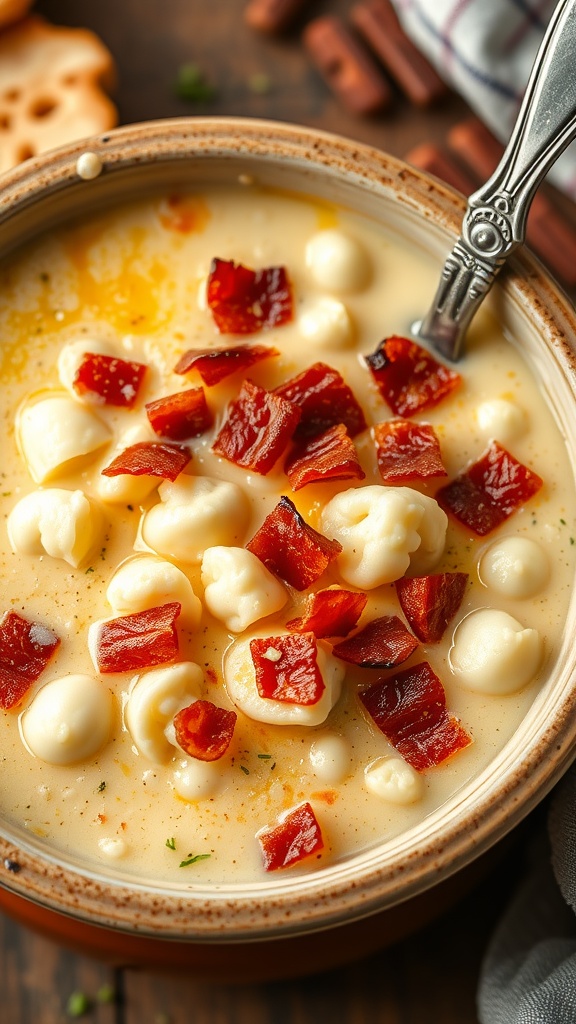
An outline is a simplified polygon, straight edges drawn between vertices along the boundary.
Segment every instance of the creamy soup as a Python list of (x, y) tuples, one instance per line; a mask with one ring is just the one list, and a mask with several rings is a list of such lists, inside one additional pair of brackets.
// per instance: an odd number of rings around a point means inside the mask
[[(305, 198), (271, 192), (247, 181), (234, 188), (208, 188), (197, 194), (136, 203), (46, 237), (0, 271), (2, 410), (2, 611), (25, 618), (40, 648), (53, 633), (60, 643), (24, 695), (1, 715), (0, 801), (6, 819), (60, 856), (81, 857), (91, 868), (176, 884), (263, 878), (266, 868), (259, 833), (276, 828), (285, 813), (309, 804), (323, 840), (286, 871), (314, 870), (411, 828), (482, 770), (512, 735), (558, 656), (574, 572), (574, 483), (564, 441), (537, 385), (516, 349), (485, 310), (478, 316), (456, 388), (409, 419), (434, 429), (446, 474), (385, 484), (378, 466), (374, 427), (395, 418), (364, 358), (389, 336), (405, 335), (434, 292), (439, 268), (401, 238), (350, 213)], [(319, 361), (340, 372), (367, 421), (349, 442), (360, 469), (341, 479), (322, 479), (294, 489), (283, 468), (293, 446), (289, 435), (266, 473), (236, 463), (218, 442), (246, 378), (269, 393)], [(437, 764), (413, 766), (376, 723), (362, 693), (425, 662), (444, 687), (448, 720), (466, 739)], [(482, 456), (494, 439), (543, 483), (484, 536), (443, 511), (435, 494)], [(292, 293), (292, 312), (285, 322), (240, 335), (218, 331), (206, 286), (214, 258), (254, 269), (285, 267)], [(251, 543), (284, 495), (307, 526), (342, 549), (309, 585), (297, 590)], [(398, 601), (398, 579), (467, 573), (461, 597), (439, 641), (418, 643)], [(134, 636), (149, 663), (123, 672), (113, 646), (108, 664), (102, 659), (107, 623), (175, 606), (176, 653), (158, 654), (162, 639)], [(360, 666), (335, 654), (332, 648), (384, 616), (395, 616), (411, 636), (412, 653), (390, 669)], [(259, 666), (277, 673), (285, 636), (306, 636), (321, 692), (305, 700), (258, 689), (253, 641), (260, 640)], [(215, 759), (193, 755), (180, 744), (174, 718), (200, 700), (231, 713), (232, 737)], [(337, 635), (319, 638), (286, 625), (304, 617), (311, 594), (330, 588), (366, 596), (360, 618)], [(211, 424), (177, 440), (155, 432), (145, 407), (156, 400), (202, 387)], [(183, 375), (174, 368), (189, 349), (231, 348), (249, 343), (278, 350), (209, 387), (194, 367)], [(185, 457), (173, 482), (150, 474), (101, 474), (124, 449), (162, 440)], [(124, 404), (109, 404), (97, 386), (79, 387), (86, 353), (144, 365), (142, 380), (120, 381)]]

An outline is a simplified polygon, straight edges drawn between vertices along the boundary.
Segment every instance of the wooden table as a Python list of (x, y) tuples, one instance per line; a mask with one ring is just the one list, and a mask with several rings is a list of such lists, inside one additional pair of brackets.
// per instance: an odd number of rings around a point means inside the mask
[[(519, 843), (479, 887), (437, 922), (400, 944), (336, 972), (294, 981), (240, 988), (161, 976), (129, 970), (112, 972), (105, 966), (63, 950), (0, 916), (0, 1021), (4, 1024), (59, 1024), (67, 1019), (66, 1006), (70, 994), (81, 990), (93, 1001), (86, 1019), (94, 1024), (276, 1024), (429, 1024), (476, 1024), (475, 996), (479, 967), (490, 934), (518, 874), (522, 858)], [(298, 29), (276, 41), (257, 36), (242, 23), (243, 0), (161, 0), (99, 0), (89, 5), (71, 0), (40, 0), (36, 8), (56, 24), (89, 26), (101, 36), (117, 59), (119, 82), (116, 96), (121, 123), (188, 114), (233, 115), (272, 118), (316, 126), (367, 142), (401, 156), (423, 139), (442, 140), (449, 126), (470, 112), (455, 95), (434, 110), (422, 113), (398, 95), (391, 113), (370, 119), (357, 119), (346, 113), (326, 89), (300, 47)], [(197, 62), (217, 90), (211, 102), (191, 104), (176, 97), (174, 84), (180, 65)], [(345, 15), (349, 5), (345, 0), (308, 4), (307, 16), (329, 11)], [(267, 75), (270, 89), (263, 94), (254, 91), (253, 75)], [(105, 988), (115, 996), (111, 1002), (98, 1001)], [(575, 217), (571, 205), (565, 203), (568, 218)]]

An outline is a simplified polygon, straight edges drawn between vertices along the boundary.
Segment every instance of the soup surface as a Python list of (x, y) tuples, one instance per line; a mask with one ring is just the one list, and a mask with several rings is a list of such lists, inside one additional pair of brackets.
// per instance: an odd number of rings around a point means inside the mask
[[(2, 688), (0, 800), (5, 819), (60, 856), (79, 857), (94, 870), (115, 871), (172, 885), (256, 879), (282, 862), (286, 871), (313, 870), (399, 834), (432, 812), (486, 766), (512, 735), (558, 656), (574, 572), (574, 476), (559, 429), (529, 369), (485, 309), (475, 323), (466, 357), (439, 394), (437, 370), (423, 383), (419, 360), (400, 372), (401, 389), (416, 377), (423, 407), (390, 406), (388, 357), (366, 361), (387, 337), (405, 336), (434, 293), (438, 266), (397, 235), (358, 216), (309, 199), (268, 191), (248, 182), (138, 203), (48, 236), (0, 269), (2, 409)], [(24, 690), (11, 704), (5, 679), (14, 680), (15, 655), (9, 625), (24, 631), (42, 667), (16, 669)], [(321, 397), (311, 414), (298, 383), (315, 364)], [(440, 468), (417, 462), (431, 436), (440, 449)], [(257, 271), (285, 267), (286, 281), (273, 272), (248, 280), (237, 265)], [(221, 360), (194, 361), (190, 350), (225, 350)], [(381, 428), (391, 421), (409, 436), (401, 458), (398, 435)], [(488, 527), (473, 516), (486, 505), (498, 510)], [(485, 457), (480, 470), (453, 489), (452, 482)], [(318, 618), (306, 617), (317, 592), (325, 603)], [(250, 366), (232, 363), (238, 352), (254, 358)], [(102, 474), (120, 456), (120, 475)], [(432, 428), (414, 436), (406, 423)], [(335, 610), (336, 592), (348, 611)]]

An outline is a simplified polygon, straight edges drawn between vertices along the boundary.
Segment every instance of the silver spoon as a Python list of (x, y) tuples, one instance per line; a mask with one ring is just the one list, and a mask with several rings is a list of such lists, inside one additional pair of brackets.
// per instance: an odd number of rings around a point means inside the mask
[(460, 235), (445, 263), (433, 303), (427, 315), (412, 328), (414, 335), (431, 345), (446, 358), (457, 361), (461, 353), (467, 328), (483, 299), (511, 253), (524, 241), (529, 207), (540, 182), (561, 153), (576, 136), (576, 0), (561, 0), (553, 15), (535, 61), (514, 130), (498, 167), (486, 184), (469, 197)]

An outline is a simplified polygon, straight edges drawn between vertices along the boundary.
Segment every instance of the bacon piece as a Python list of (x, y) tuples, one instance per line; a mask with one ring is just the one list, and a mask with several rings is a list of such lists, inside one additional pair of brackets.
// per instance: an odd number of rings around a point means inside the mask
[(185, 447), (165, 444), (161, 442), (138, 442), (124, 450), (106, 467), (101, 471), (103, 475), (110, 477), (121, 475), (146, 475), (155, 476), (174, 481), (188, 464), (191, 459), (191, 452)]
[(203, 389), (198, 387), (166, 396), (146, 404), (145, 408), (148, 419), (155, 433), (159, 436), (178, 441), (199, 436), (208, 430), (212, 426), (213, 418), (208, 407)]
[(407, 660), (418, 646), (418, 641), (406, 628), (398, 617), (386, 615), (370, 621), (361, 631), (334, 646), (332, 653), (339, 658), (363, 668), (392, 668)]
[(175, 661), (179, 652), (176, 620), (180, 614), (181, 606), (179, 602), (173, 602), (132, 614), (103, 622), (100, 626), (96, 647), (96, 660), (99, 671), (103, 673), (126, 672)]
[(129, 408), (133, 406), (147, 368), (145, 364), (125, 360), (112, 356), (86, 352), (73, 381), (74, 390), (80, 395), (89, 393), (97, 396), (105, 404)]
[(320, 827), (310, 803), (306, 801), (283, 816), (277, 826), (261, 830), (257, 835), (261, 847), (265, 871), (270, 871), (287, 867), (300, 861), (304, 858), (322, 850), (324, 843)]
[(311, 483), (333, 480), (354, 479), (364, 479), (365, 474), (360, 465), (354, 444), (343, 424), (338, 424), (298, 445), (289, 456), (284, 467), (294, 491)]
[(438, 765), (457, 752), (470, 744), (472, 740), (455, 716), (447, 711), (444, 687), (427, 662), (423, 662), (384, 680), (380, 680), (361, 694), (360, 699), (377, 726), (408, 763), (419, 772)]
[(255, 669), (256, 685), (261, 697), (282, 702), (306, 706), (316, 704), (325, 690), (325, 684), (317, 662), (317, 644), (313, 632), (304, 634), (289, 634), (255, 639), (250, 642), (250, 649)]
[(183, 374), (195, 370), (199, 373), (204, 383), (208, 386), (214, 386), (230, 375), (241, 371), (245, 371), (254, 364), (266, 358), (279, 355), (279, 351), (275, 347), (258, 344), (242, 343), (230, 348), (221, 348), (191, 349), (184, 353), (174, 368), (174, 373)]
[(208, 700), (198, 700), (177, 713), (174, 718), (175, 735), (179, 746), (189, 755), (199, 760), (207, 762), (220, 759), (228, 748), (232, 739), (237, 718), (236, 712), (216, 706)]
[(302, 413), (302, 417), (295, 435), (296, 439), (313, 437), (339, 422), (345, 425), (351, 438), (367, 428), (364, 414), (353, 393), (338, 371), (321, 362), (317, 362), (298, 375), (275, 389), (275, 393), (299, 407)]
[(460, 375), (434, 359), (426, 350), (409, 339), (399, 336), (392, 336), (383, 340), (374, 353), (365, 357), (367, 363), (381, 395), (396, 415), (403, 416), (411, 416), (420, 411), (435, 406), (461, 384)]
[(442, 508), (479, 536), (484, 536), (496, 528), (541, 488), (543, 481), (538, 475), (518, 461), (497, 442), (493, 440), (481, 458), (450, 483), (440, 488), (436, 495), (436, 499)]
[(59, 646), (60, 640), (49, 628), (39, 623), (29, 621), (15, 612), (10, 611), (5, 614), (0, 624), (0, 707), (7, 710), (19, 704), (31, 686), (44, 670), (48, 662)]
[(403, 481), (418, 480), (447, 475), (442, 462), (439, 443), (436, 433), (430, 424), (419, 424), (400, 418), (375, 425), (373, 429), (378, 465), (382, 479), (387, 484), (395, 484)]
[(267, 474), (287, 447), (300, 419), (300, 411), (289, 402), (255, 384), (250, 380), (245, 380), (236, 400), (230, 404), (227, 418), (214, 442), (212, 449), (215, 453), (246, 469), (251, 469), (262, 475)]
[(440, 641), (448, 624), (456, 613), (462, 602), (468, 581), (468, 574), (463, 572), (448, 572), (423, 577), (403, 578), (396, 581), (395, 585), (401, 607), (411, 628), (420, 641), (424, 643), (435, 643)]
[(306, 523), (288, 497), (282, 496), (278, 504), (266, 518), (260, 528), (246, 547), (258, 557), (275, 574), (299, 591), (305, 590), (321, 576), (331, 562), (340, 554), (342, 547), (337, 541), (326, 538)]
[(254, 333), (264, 328), (280, 326), (290, 321), (293, 316), (292, 288), (285, 268), (281, 266), (266, 268), (255, 271), (240, 264), (215, 258), (212, 262), (207, 285), (207, 301), (217, 327), (220, 333), (245, 334)]
[(356, 625), (367, 603), (367, 595), (342, 589), (329, 589), (316, 592), (308, 598), (305, 613), (303, 617), (296, 618), (286, 623), (286, 628), (296, 632), (311, 632), (318, 638), (337, 636), (346, 636)]

